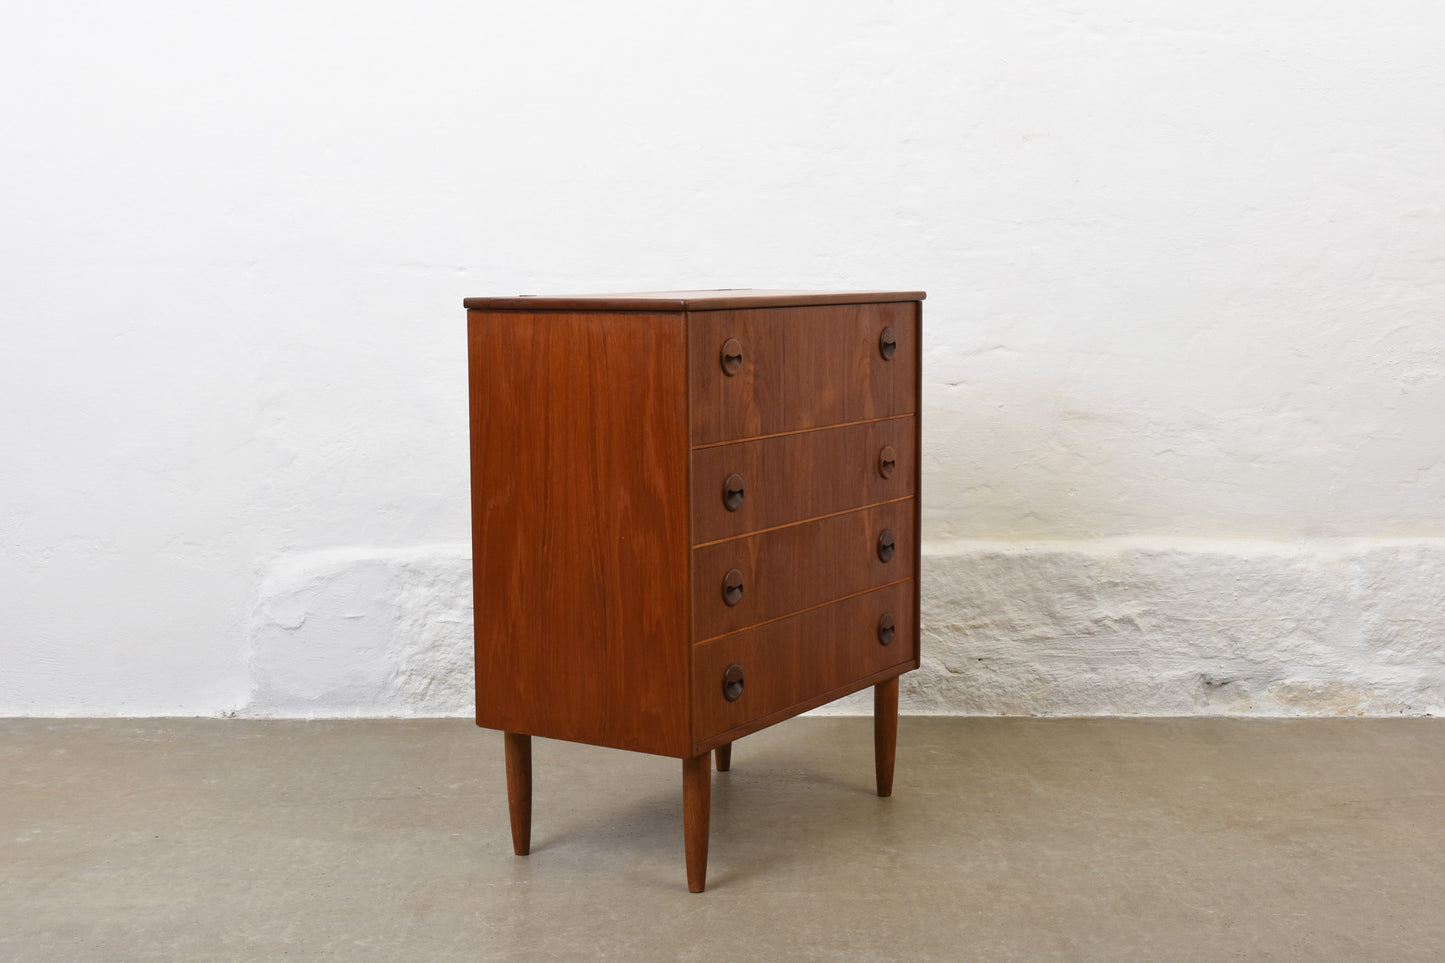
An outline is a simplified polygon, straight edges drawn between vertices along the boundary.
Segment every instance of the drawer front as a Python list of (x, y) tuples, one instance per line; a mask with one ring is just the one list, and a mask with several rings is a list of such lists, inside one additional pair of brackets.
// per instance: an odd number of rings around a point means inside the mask
[(914, 494), (916, 433), (913, 416), (891, 420), (699, 449), (692, 451), (692, 537), (696, 545)]
[[(688, 318), (692, 445), (702, 445), (912, 413), (916, 409), (918, 314), (916, 302), (885, 303), (749, 310), (693, 312)], [(880, 340), (885, 329), (891, 329), (892, 349), (884, 350)]]
[[(692, 549), (693, 641), (700, 641), (842, 598), (894, 581), (915, 576), (914, 516), (915, 502), (912, 498)], [(891, 535), (892, 553), (880, 553), (880, 536)]]
[[(914, 656), (913, 582), (909, 581), (695, 646), (693, 664), (694, 743), (726, 731), (771, 716), (898, 665), (911, 662)], [(742, 684), (735, 700), (728, 701), (728, 667), (736, 665), (742, 673)], [(886, 614), (894, 621), (890, 643), (880, 642), (880, 622)]]

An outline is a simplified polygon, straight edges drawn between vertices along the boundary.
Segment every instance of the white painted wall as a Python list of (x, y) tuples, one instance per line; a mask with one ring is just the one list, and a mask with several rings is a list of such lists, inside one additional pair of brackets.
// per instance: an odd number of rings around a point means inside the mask
[(335, 714), (468, 712), (468, 528), (463, 295), (728, 286), (926, 288), (926, 663), (904, 692), (914, 712), (1445, 712), (1445, 56), (1445, 11), (1427, 2), (1003, 3), (344, 3), (211, 5), (142, 0), (18, 5), (0, 33), (0, 311), (0, 714)]

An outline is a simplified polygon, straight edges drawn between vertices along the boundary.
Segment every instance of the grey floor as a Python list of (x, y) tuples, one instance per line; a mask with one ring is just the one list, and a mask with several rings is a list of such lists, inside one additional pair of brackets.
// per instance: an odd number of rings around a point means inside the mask
[(529, 959), (1362, 960), (1445, 959), (1445, 724), (1438, 720), (1150, 720), (902, 719), (894, 798), (872, 795), (871, 722), (862, 718), (797, 719), (737, 743), (731, 773), (715, 775), (708, 893), (685, 891), (678, 761), (537, 740), (534, 854), (511, 855), (499, 735), (458, 720), (306, 722), (0, 720), (0, 958), (20, 960), (237, 959)]

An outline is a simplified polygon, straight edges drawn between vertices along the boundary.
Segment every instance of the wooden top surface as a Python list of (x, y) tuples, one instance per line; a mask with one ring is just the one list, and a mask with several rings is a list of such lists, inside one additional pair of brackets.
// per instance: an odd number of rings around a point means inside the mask
[(715, 289), (711, 290), (545, 296), (481, 297), (464, 299), (464, 306), (469, 310), (508, 311), (648, 311), (661, 312), (910, 301), (922, 301), (927, 295), (921, 291), (801, 291), (746, 289)]

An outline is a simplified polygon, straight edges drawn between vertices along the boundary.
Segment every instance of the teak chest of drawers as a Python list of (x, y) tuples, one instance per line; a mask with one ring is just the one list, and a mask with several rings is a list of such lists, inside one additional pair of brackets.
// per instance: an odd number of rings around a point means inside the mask
[(727, 290), (646, 294), (468, 299), (477, 725), (503, 731), (514, 849), (530, 851), (532, 735), (682, 758), (686, 864), (690, 890), (705, 888), (712, 750), (720, 772), (729, 768), (732, 741), (869, 685), (875, 687), (875, 763), (878, 794), (890, 795), (897, 724), (897, 676), (919, 665), (918, 591), (921, 292), (829, 293)]

